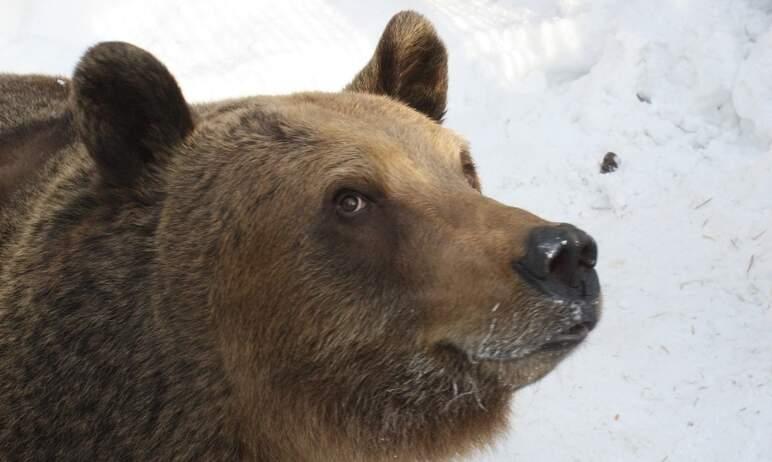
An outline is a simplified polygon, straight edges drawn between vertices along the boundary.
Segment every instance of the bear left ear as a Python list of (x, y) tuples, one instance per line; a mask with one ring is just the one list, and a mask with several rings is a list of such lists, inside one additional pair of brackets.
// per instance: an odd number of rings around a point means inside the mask
[(103, 42), (89, 49), (79, 63), (73, 77), (73, 104), (78, 132), (104, 179), (113, 186), (128, 185), (145, 171), (149, 165), (161, 161), (168, 149), (183, 140), (194, 128), (189, 108), (175, 80), (163, 64), (148, 52), (126, 43), (118, 42)]
[(447, 75), (447, 52), (442, 42), (437, 35), (431, 23), (418, 13), (411, 11), (403, 11), (394, 16), (386, 26), (373, 57), (344, 90), (388, 95), (408, 105), (441, 123), (446, 109), (448, 80)]

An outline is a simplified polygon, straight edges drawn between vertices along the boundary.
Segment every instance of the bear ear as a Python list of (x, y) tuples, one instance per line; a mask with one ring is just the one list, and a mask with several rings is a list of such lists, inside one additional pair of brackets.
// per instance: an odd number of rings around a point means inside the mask
[(103, 42), (89, 49), (80, 61), (74, 73), (72, 100), (78, 132), (104, 179), (113, 186), (129, 185), (150, 165), (162, 161), (167, 149), (182, 141), (194, 128), (189, 108), (175, 80), (163, 64), (148, 52), (126, 43), (118, 42)]
[(387, 25), (371, 60), (344, 90), (388, 95), (408, 105), (441, 123), (446, 109), (447, 89), (447, 52), (431, 23), (418, 13), (411, 11), (403, 11), (394, 16)]

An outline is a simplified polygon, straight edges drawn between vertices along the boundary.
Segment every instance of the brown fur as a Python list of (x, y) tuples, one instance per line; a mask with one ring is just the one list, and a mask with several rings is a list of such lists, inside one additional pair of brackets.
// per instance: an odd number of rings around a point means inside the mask
[[(0, 460), (79, 460), (439, 461), (487, 444), (505, 425), (511, 393), (549, 372), (568, 351), (536, 351), (543, 341), (571, 324), (571, 306), (557, 302), (521, 278), (511, 265), (523, 257), (528, 233), (545, 221), (482, 196), (466, 142), (437, 123), (446, 109), (446, 51), (428, 21), (415, 13), (403, 12), (390, 21), (372, 60), (343, 93), (257, 97), (189, 107), (166, 68), (148, 53), (126, 44), (108, 43), (93, 47), (80, 62), (67, 95), (52, 95), (53, 78), (0, 76), (0, 88), (17, 87), (23, 92), (1, 103), (0, 153), (0, 315)], [(369, 209), (354, 217), (342, 217), (335, 205), (340, 191), (357, 190), (370, 199)]]
[(441, 123), (446, 110), (447, 76), (447, 54), (444, 46), (438, 38), (432, 24), (415, 15), (401, 14), (395, 16), (387, 25), (385, 31), (371, 60), (345, 89), (348, 90), (392, 96)]

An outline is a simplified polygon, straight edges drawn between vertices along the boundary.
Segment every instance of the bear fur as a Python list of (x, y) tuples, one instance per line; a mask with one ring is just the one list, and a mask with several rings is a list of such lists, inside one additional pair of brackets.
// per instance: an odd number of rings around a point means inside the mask
[(431, 24), (415, 12), (402, 12), (389, 22), (373, 57), (343, 92), (254, 97), (189, 106), (169, 71), (149, 53), (125, 43), (106, 42), (89, 49), (71, 78), (0, 75), (0, 460), (440, 461), (488, 444), (505, 426), (512, 392), (549, 372), (569, 351), (536, 347), (570, 324), (575, 313), (518, 276), (511, 263), (524, 256), (528, 232), (547, 222), (523, 210), (507, 207), (482, 195), (466, 141), (440, 125), (446, 109), (447, 55)]

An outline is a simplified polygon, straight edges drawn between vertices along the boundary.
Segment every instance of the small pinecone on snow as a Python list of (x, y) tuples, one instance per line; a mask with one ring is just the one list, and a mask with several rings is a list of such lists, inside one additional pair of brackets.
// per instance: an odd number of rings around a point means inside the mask
[(608, 152), (604, 157), (601, 163), (600, 169), (600, 173), (604, 174), (613, 172), (618, 169), (620, 161), (619, 156), (613, 152)]

